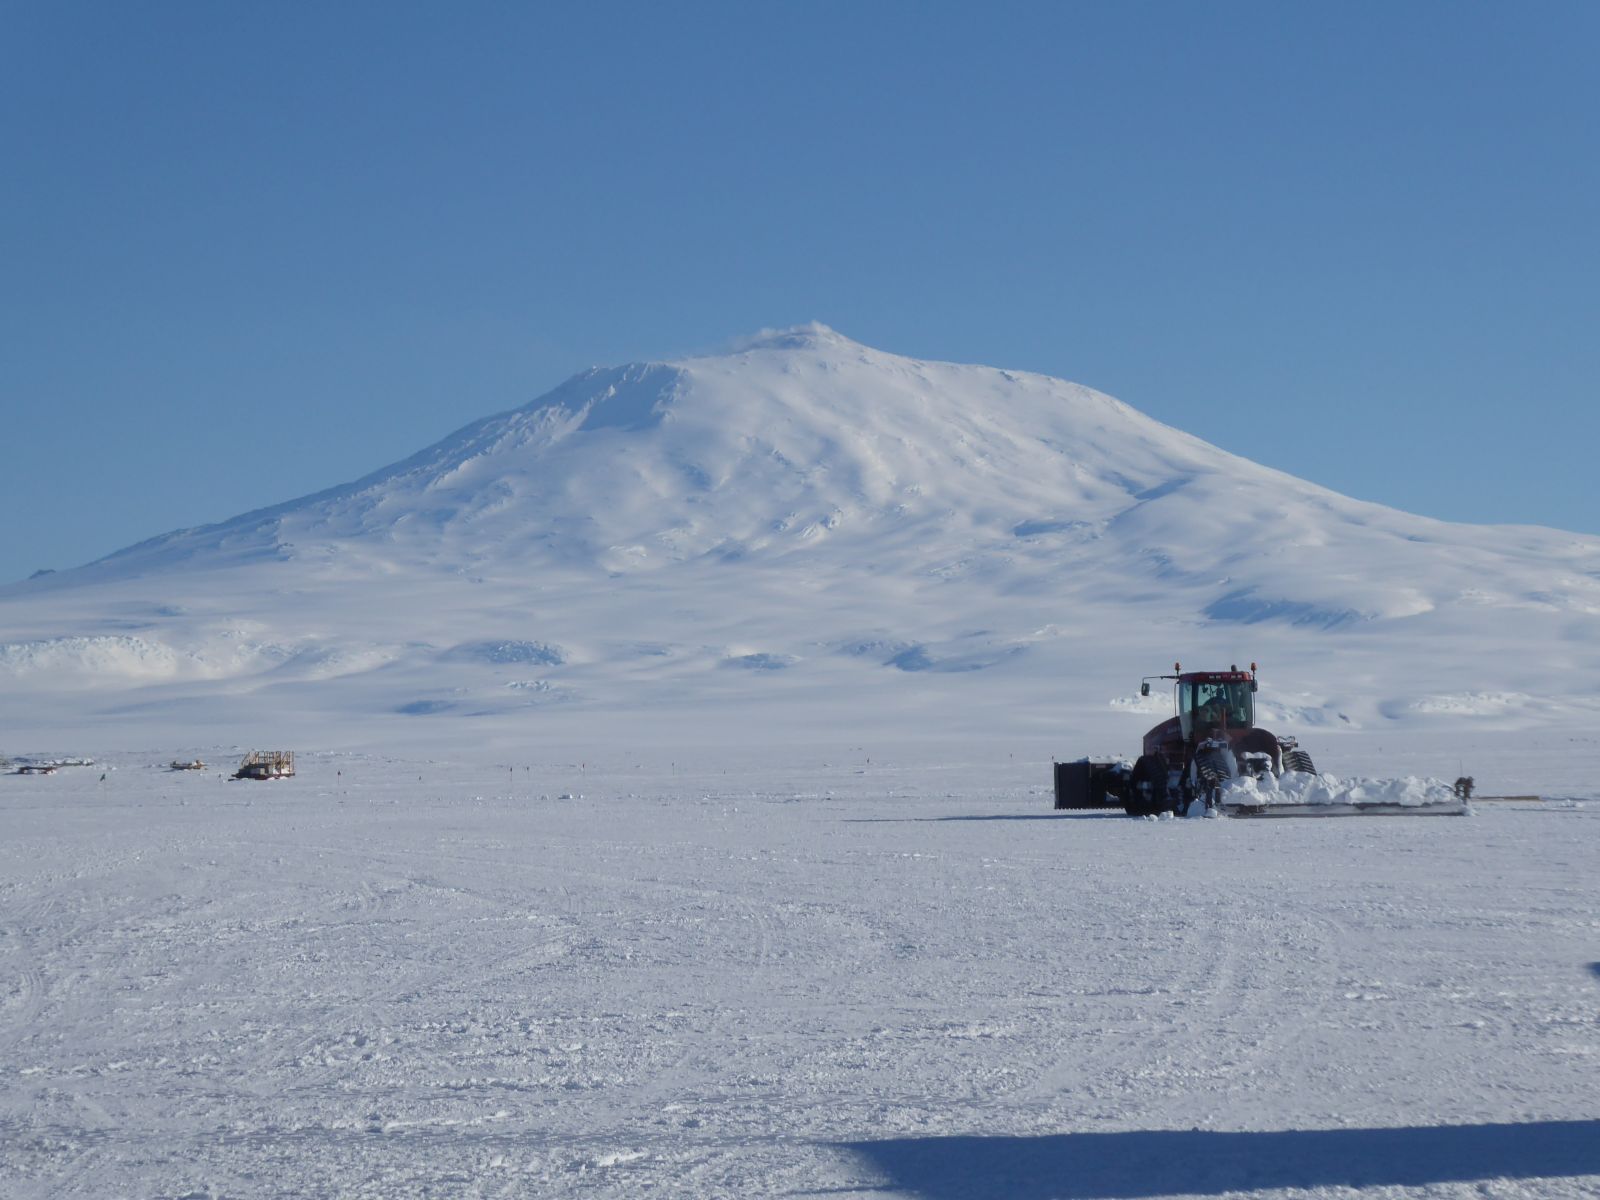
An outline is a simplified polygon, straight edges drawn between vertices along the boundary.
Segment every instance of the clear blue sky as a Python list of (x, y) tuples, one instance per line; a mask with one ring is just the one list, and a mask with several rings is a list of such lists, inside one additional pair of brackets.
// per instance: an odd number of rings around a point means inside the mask
[(522, 403), (588, 365), (714, 350), (752, 330), (816, 319), (887, 351), (1047, 372), (1098, 387), (1221, 446), (1356, 496), (1448, 519), (1540, 523), (1599, 533), (1596, 386), (1600, 370), (1600, 3), (1051, 3), (409, 4), (0, 2), (0, 581), (79, 563), (174, 527), (204, 523), (357, 477), (480, 416)]

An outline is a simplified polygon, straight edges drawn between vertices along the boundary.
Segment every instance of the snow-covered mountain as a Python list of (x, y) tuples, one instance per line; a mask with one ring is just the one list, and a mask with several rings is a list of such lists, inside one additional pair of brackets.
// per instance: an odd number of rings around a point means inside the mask
[(0, 717), (15, 725), (100, 718), (233, 722), (501, 718), (513, 724), (613, 720), (678, 730), (712, 721), (821, 730), (865, 722), (934, 731), (974, 723), (1041, 730), (1157, 706), (1132, 697), (1139, 677), (1181, 658), (1194, 665), (1262, 660), (1266, 707), (1284, 722), (1362, 725), (1489, 716), (1547, 721), (1600, 709), (1600, 539), (1540, 528), (1457, 526), (1354, 500), (1230, 454), (1085, 387), (1027, 373), (898, 358), (813, 325), (761, 336), (724, 356), (590, 370), (528, 405), (472, 424), (414, 456), (350, 484), (221, 523), (160, 536), (83, 567), (0, 589)]

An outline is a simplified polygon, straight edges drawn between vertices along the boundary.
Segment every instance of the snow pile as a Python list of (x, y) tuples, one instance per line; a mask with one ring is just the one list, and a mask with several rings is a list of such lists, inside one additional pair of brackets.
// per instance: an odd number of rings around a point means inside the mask
[(1250, 807), (1294, 805), (1390, 805), (1402, 807), (1420, 807), (1455, 803), (1455, 794), (1450, 784), (1435, 778), (1406, 777), (1387, 779), (1352, 777), (1344, 779), (1331, 775), (1289, 771), (1277, 778), (1269, 774), (1259, 779), (1242, 777), (1224, 783), (1224, 802), (1226, 806)]

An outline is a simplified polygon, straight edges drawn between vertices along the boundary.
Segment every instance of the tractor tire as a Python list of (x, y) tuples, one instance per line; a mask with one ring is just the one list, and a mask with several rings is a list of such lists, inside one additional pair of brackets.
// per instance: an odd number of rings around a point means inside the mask
[(1285, 753), (1283, 757), (1283, 767), (1285, 772), (1293, 771), (1302, 773), (1317, 774), (1311, 758), (1307, 752), (1296, 748)]
[(1136, 762), (1128, 784), (1124, 808), (1127, 815), (1139, 817), (1156, 816), (1172, 807), (1168, 795), (1168, 769), (1165, 761), (1160, 755), (1143, 755)]
[(1195, 757), (1195, 767), (1202, 792), (1207, 794), (1219, 787), (1230, 775), (1226, 762), (1221, 756), (1208, 752), (1203, 752)]
[[(1227, 763), (1221, 756), (1211, 752), (1203, 752), (1194, 759), (1197, 797), (1203, 804), (1208, 813), (1213, 812), (1220, 806), (1223, 783), (1231, 777)], [(1187, 807), (1182, 815), (1187, 815)]]

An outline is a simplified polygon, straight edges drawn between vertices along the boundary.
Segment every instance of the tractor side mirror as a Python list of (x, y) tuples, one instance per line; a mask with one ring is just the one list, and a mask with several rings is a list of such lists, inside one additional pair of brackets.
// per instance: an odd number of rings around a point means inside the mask
[(1258, 685), (1256, 679), (1252, 678), (1250, 681), (1249, 686), (1252, 693), (1256, 692), (1258, 689)]
[(1148, 681), (1141, 682), (1140, 693), (1141, 696), (1148, 696), (1150, 693), (1150, 686)]

